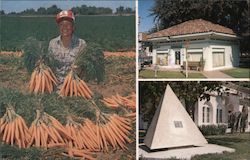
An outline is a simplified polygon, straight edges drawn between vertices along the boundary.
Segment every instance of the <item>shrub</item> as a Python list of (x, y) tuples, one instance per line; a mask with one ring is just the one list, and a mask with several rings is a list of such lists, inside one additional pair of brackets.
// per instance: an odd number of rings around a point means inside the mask
[(218, 135), (225, 134), (227, 127), (228, 126), (224, 124), (220, 124), (218, 125), (205, 125), (199, 126), (199, 128), (202, 133), (202, 134), (207, 136), (208, 135)]

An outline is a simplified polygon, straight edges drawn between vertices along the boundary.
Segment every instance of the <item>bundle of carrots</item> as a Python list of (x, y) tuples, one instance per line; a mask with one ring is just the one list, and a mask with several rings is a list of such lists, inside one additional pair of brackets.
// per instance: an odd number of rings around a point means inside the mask
[(112, 98), (102, 98), (104, 99), (99, 101), (103, 102), (107, 107), (114, 109), (121, 107), (120, 106), (119, 101), (120, 103), (120, 99), (119, 99), (115, 96), (110, 97)]
[(119, 116), (115, 114), (113, 115), (109, 115), (107, 118), (99, 113), (98, 115), (97, 113), (97, 117), (99, 116), (103, 121), (102, 121), (98, 118), (97, 118), (96, 127), (92, 130), (96, 133), (97, 139), (98, 148), (101, 150), (106, 151), (108, 151), (108, 144), (110, 144), (115, 150), (119, 148), (123, 149), (123, 150), (127, 149), (126, 145), (125, 145), (127, 142), (130, 143), (132, 142), (129, 138), (128, 136), (131, 130), (132, 130), (131, 123), (130, 119)]
[(0, 136), (1, 140), (7, 143), (7, 144), (11, 144), (13, 146), (14, 144), (18, 145), (19, 148), (26, 148), (28, 144), (31, 137), (27, 126), (24, 120), (20, 115), (16, 114), (12, 106), (9, 105), (6, 110), (6, 112), (2, 118), (0, 118)]
[[(86, 125), (82, 125), (81, 123), (76, 122), (71, 118), (73, 117), (68, 116), (67, 119), (67, 123), (65, 127), (66, 131), (74, 138), (74, 140), (70, 140), (65, 143), (71, 148), (82, 149), (93, 151), (98, 151), (97, 149), (96, 138), (95, 134), (92, 130), (93, 124), (88, 118), (86, 121)], [(70, 153), (69, 154), (70, 156)]]
[(37, 110), (37, 115), (36, 119), (32, 122), (31, 127), (29, 128), (29, 132), (30, 132), (32, 137), (30, 139), (28, 147), (32, 146), (48, 148), (53, 147), (64, 147), (66, 146), (65, 141), (67, 140), (71, 140), (74, 138), (70, 136), (70, 135), (65, 129), (63, 125), (57, 120), (53, 117), (44, 112), (42, 114), (40, 110)]
[(123, 106), (133, 111), (131, 112), (132, 111), (128, 112), (126, 109), (127, 114), (124, 116), (131, 119), (134, 123), (136, 119), (136, 94), (134, 92), (129, 95), (130, 96), (125, 97), (121, 96), (118, 94), (115, 95), (117, 96), (113, 96), (110, 98), (103, 98), (105, 99), (99, 101), (103, 102), (107, 107), (114, 109), (118, 108), (122, 106)]
[(128, 108), (133, 110), (134, 112), (136, 109), (136, 97), (135, 93), (132, 93), (132, 94), (126, 97), (121, 96), (118, 94), (115, 95), (117, 96), (113, 96), (110, 98), (105, 98), (102, 100), (100, 101), (102, 102), (108, 107), (113, 108), (117, 108), (121, 106), (124, 106)]
[(79, 78), (76, 73), (72, 69), (66, 77), (62, 86), (60, 90), (60, 96), (81, 96), (85, 98), (85, 99), (89, 99), (92, 98), (93, 93), (92, 92), (84, 81)]
[(50, 68), (44, 64), (42, 60), (39, 60), (35, 69), (31, 75), (31, 79), (29, 83), (29, 90), (30, 92), (34, 92), (35, 94), (39, 93), (43, 93), (46, 91), (50, 93), (53, 91), (53, 84), (56, 85), (58, 84), (58, 81)]

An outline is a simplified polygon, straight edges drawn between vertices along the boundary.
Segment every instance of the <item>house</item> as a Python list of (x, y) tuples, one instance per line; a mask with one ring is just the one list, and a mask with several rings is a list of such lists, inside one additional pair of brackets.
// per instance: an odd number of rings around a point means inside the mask
[[(235, 67), (239, 65), (239, 57), (240, 53), (239, 46), (239, 39), (233, 31), (233, 30), (217, 24), (212, 23), (208, 21), (201, 19), (197, 19), (195, 20), (190, 20), (182, 23), (160, 31), (151, 34), (147, 36), (147, 40), (152, 43), (153, 47), (153, 64), (158, 65), (162, 68), (177, 68), (186, 67), (186, 66), (190, 69), (194, 68), (198, 70), (210, 71), (220, 69), (225, 69)], [(188, 63), (186, 65), (186, 59)]]
[(212, 125), (223, 124), (228, 125), (227, 133), (231, 131), (230, 120), (230, 116), (234, 114), (238, 117), (242, 113), (243, 109), (248, 115), (247, 125), (245, 130), (246, 132), (250, 132), (250, 100), (250, 90), (243, 87), (240, 87), (231, 83), (230, 83), (225, 86), (226, 87), (231, 89), (226, 93), (222, 95), (218, 95), (217, 93), (210, 93), (210, 100), (208, 101), (204, 100), (200, 101), (197, 101), (195, 108), (195, 115), (194, 120), (197, 126), (206, 125)]

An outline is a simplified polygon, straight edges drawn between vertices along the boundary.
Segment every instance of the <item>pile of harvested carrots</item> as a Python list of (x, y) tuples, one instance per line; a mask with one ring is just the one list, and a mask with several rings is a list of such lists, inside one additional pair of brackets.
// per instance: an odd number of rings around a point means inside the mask
[(56, 85), (58, 84), (58, 81), (50, 68), (47, 66), (41, 61), (39, 61), (35, 69), (32, 73), (31, 75), (31, 79), (29, 83), (29, 90), (30, 92), (34, 92), (35, 94), (39, 93), (43, 93), (47, 91), (47, 92), (51, 93), (53, 90), (53, 84)]
[(15, 144), (19, 146), (19, 148), (26, 148), (29, 142), (31, 136), (27, 126), (23, 118), (14, 112), (13, 108), (9, 105), (6, 110), (6, 112), (2, 118), (0, 118), (0, 137), (2, 141), (13, 146)]
[[(20, 148), (35, 147), (41, 147), (45, 149), (53, 147), (59, 147), (64, 149), (63, 155), (71, 157), (82, 157), (88, 159), (95, 159), (93, 153), (94, 152), (109, 152), (110, 149), (115, 150), (120, 148), (124, 150), (127, 149), (126, 144), (132, 142), (129, 137), (129, 135), (132, 129), (132, 122), (134, 122), (136, 118), (135, 109), (136, 111), (136, 97), (134, 92), (128, 96), (124, 97), (118, 94), (109, 98), (105, 98), (101, 100), (107, 107), (114, 108), (123, 107), (126, 111), (125, 116), (120, 116), (115, 114), (111, 115), (102, 113), (96, 105), (96, 121), (95, 123), (86, 118), (82, 121), (76, 120), (69, 116), (67, 118), (67, 122), (65, 126), (60, 123), (56, 118), (44, 112), (37, 110), (36, 117), (29, 128), (26, 125), (22, 117), (16, 114), (12, 108), (8, 107), (6, 113), (0, 120), (0, 139), (6, 143), (12, 145), (17, 144)], [(36, 67), (31, 76), (31, 79), (29, 83), (29, 91), (35, 93), (43, 93), (47, 92), (51, 93), (58, 82), (51, 69), (41, 61), (39, 61), (36, 66)], [(93, 94), (85, 82), (78, 77), (73, 67), (66, 77), (59, 91), (59, 95), (63, 97), (68, 96), (80, 96), (86, 99), (92, 99)], [(118, 56), (134, 57), (136, 54), (128, 52)], [(111, 54), (106, 54), (107, 57), (114, 56)], [(95, 104), (93, 100), (90, 101)]]
[(65, 146), (64, 139), (73, 139), (65, 130), (65, 129), (62, 124), (53, 117), (44, 112), (45, 113), (41, 113), (38, 109), (37, 111), (37, 115), (36, 119), (32, 122), (31, 127), (29, 128), (29, 132), (30, 132), (32, 137), (30, 139), (28, 147), (32, 146), (39, 147), (48, 148), (58, 146)]
[(136, 97), (135, 93), (131, 93), (129, 96), (125, 97), (121, 96), (118, 94), (114, 95), (116, 96), (112, 96), (109, 98), (105, 98), (102, 100), (100, 101), (102, 102), (108, 107), (114, 109), (121, 107), (125, 107), (133, 112), (125, 111), (128, 113), (125, 116), (132, 119), (134, 123), (136, 119)]
[[(50, 68), (43, 63), (43, 60), (39, 60), (37, 63), (36, 67), (33, 72), (32, 71), (31, 78), (29, 84), (29, 90), (32, 94), (32, 92), (36, 93), (34, 94), (47, 92), (51, 93), (53, 91), (54, 87), (53, 85), (57, 85), (58, 81), (56, 77)], [(63, 97), (68, 96), (72, 97), (73, 96), (81, 96), (85, 98), (86, 99), (91, 99), (93, 95), (92, 91), (89, 88), (85, 82), (78, 77), (73, 68), (72, 68), (68, 75), (66, 77), (60, 89), (59, 95)]]
[(116, 95), (109, 98), (105, 98), (102, 100), (100, 101), (102, 102), (108, 107), (113, 108), (117, 108), (123, 106), (127, 108), (131, 109), (135, 111), (136, 109), (136, 97), (135, 93), (131, 93), (129, 96), (125, 97), (121, 96), (122, 95), (116, 94)]
[(0, 120), (0, 137), (2, 141), (8, 144), (14, 145), (15, 144), (21, 148), (36, 147), (41, 147), (45, 149), (53, 147), (59, 147), (64, 148), (65, 151), (62, 154), (72, 157), (83, 157), (87, 159), (95, 159), (93, 153), (94, 152), (102, 151), (103, 152), (108, 152), (111, 146), (114, 150), (121, 148), (122, 150), (127, 149), (126, 144), (128, 142), (132, 142), (129, 137), (130, 132), (132, 129), (131, 124), (131, 120), (128, 118), (122, 117), (115, 114), (111, 115), (105, 114), (98, 111), (96, 113), (96, 123), (94, 123), (89, 119), (84, 119), (84, 121), (80, 123), (74, 121), (71, 117), (67, 117), (67, 123), (64, 127), (57, 119), (50, 115), (37, 109), (36, 119), (31, 124), (30, 128), (27, 127), (23, 118), (15, 113), (13, 107), (7, 107), (6, 112)]
[(85, 98), (85, 99), (89, 99), (91, 98), (93, 94), (92, 92), (84, 81), (79, 78), (76, 73), (72, 69), (66, 77), (62, 86), (60, 90), (60, 96), (81, 96)]

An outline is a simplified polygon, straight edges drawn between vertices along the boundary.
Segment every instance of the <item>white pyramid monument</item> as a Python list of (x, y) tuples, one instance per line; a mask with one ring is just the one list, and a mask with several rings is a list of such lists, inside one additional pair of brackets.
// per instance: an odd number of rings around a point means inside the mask
[(190, 146), (201, 146), (208, 143), (193, 121), (177, 97), (169, 85), (167, 85), (164, 95), (156, 111), (152, 121), (147, 132), (146, 136), (144, 140), (145, 145), (152, 150), (157, 149), (161, 149), (177, 147)]

